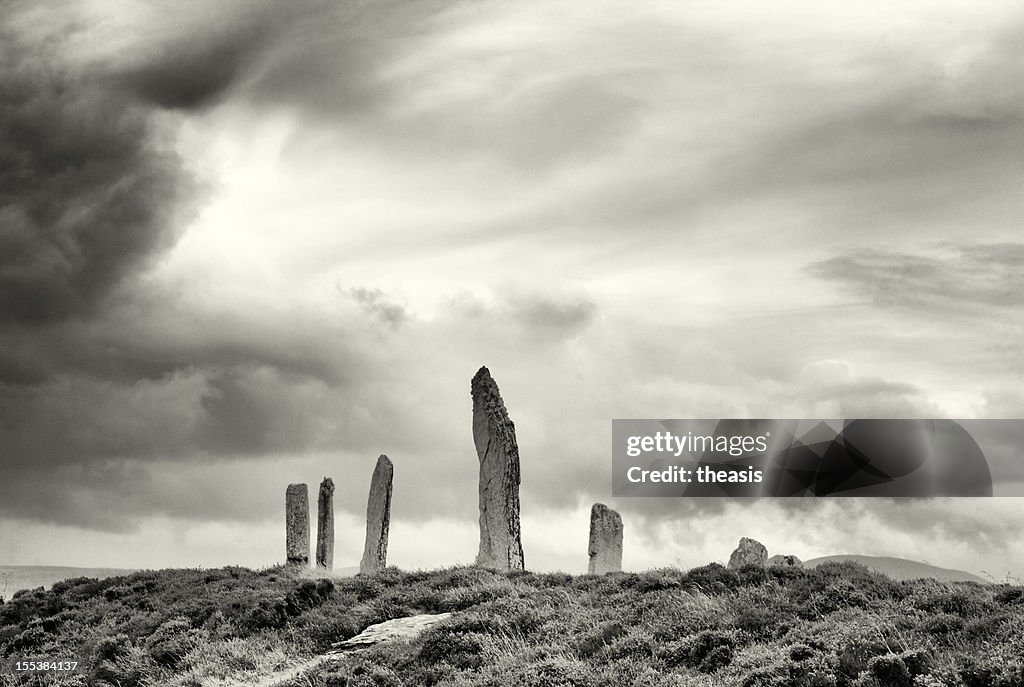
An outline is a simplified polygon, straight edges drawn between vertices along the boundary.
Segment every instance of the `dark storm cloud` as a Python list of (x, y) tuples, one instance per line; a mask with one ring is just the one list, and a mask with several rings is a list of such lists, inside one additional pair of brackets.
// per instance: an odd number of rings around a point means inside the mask
[(146, 45), (144, 52), (134, 57), (132, 64), (110, 67), (111, 83), (144, 100), (162, 108), (187, 110), (205, 107), (217, 103), (241, 79), (245, 78), (257, 64), (268, 45), (291, 25), (292, 20), (282, 8), (275, 10), (266, 3), (252, 3), (245, 12), (230, 12), (231, 3), (203, 6), (194, 14), (188, 14), (188, 9), (167, 9), (168, 19), (182, 21), (189, 29), (157, 38), (157, 45)]
[(155, 253), (172, 243), (195, 187), (175, 153), (159, 148), (151, 135), (149, 112), (105, 88), (100, 79), (63, 62), (55, 43), (24, 35), (12, 28), (12, 15), (6, 15), (0, 28), (0, 208), (0, 322), (36, 324), (92, 315), (108, 292)]
[(893, 251), (865, 250), (820, 261), (809, 266), (810, 273), (821, 278), (837, 282), (881, 305), (897, 306), (926, 311), (991, 307), (1010, 311), (1024, 304), (1024, 243), (964, 244), (953, 246), (947, 256), (935, 257)]
[[(14, 2), (5, 8), (0, 31), (0, 168), (0, 322), (36, 324), (93, 316), (111, 291), (176, 239), (198, 187), (174, 151), (157, 144), (152, 117), (160, 108), (189, 109), (210, 105), (241, 81), (251, 79), (251, 96), (278, 96), (288, 101), (291, 88), (323, 89), (308, 73), (297, 75), (317, 60), (323, 74), (349, 74), (357, 81), (373, 78), (374, 69), (364, 69), (377, 48), (380, 31), (391, 32), (394, 22), (375, 20), (359, 3), (344, 9), (317, 2), (301, 11), (274, 3), (231, 3), (212, 9), (162, 7), (165, 26), (153, 36), (146, 35), (114, 57), (85, 64), (74, 64), (60, 53), (61, 42), (72, 37), (30, 33), (18, 20), (23, 6)], [(22, 383), (40, 378), (27, 356), (0, 355), (0, 375)], [(392, 6), (378, 15), (414, 22), (416, 16)], [(353, 59), (338, 60), (319, 51), (331, 49), (351, 50)], [(80, 33), (82, 25), (60, 30)], [(396, 41), (405, 30), (393, 29)]]
[[(0, 385), (0, 407), (4, 421), (0, 426), (7, 465), (41, 463), (54, 465), (114, 457), (148, 459), (177, 455), (182, 461), (213, 454), (225, 456), (260, 455), (279, 450), (303, 450), (320, 445), (334, 435), (322, 422), (332, 396), (362, 386), (373, 370), (366, 351), (350, 342), (344, 326), (294, 314), (272, 318), (180, 311), (165, 304), (163, 309), (135, 318), (136, 309), (114, 310), (93, 322), (29, 332), (20, 337), (13, 326), (0, 334), (4, 349), (13, 351), (13, 374)], [(347, 319), (365, 333), (381, 325), (372, 320), (361, 324), (356, 311)], [(39, 349), (30, 357), (33, 343)]]
[[(215, 312), (179, 311), (158, 299), (139, 311), (137, 302), (122, 303), (91, 323), (73, 323), (23, 333), (22, 347), (8, 345), (20, 329), (8, 326), (0, 337), (16, 355), (27, 356), (31, 343), (41, 350), (29, 361), (12, 365), (24, 379), (0, 383), (0, 514), (114, 530), (130, 529), (135, 515), (147, 513), (194, 519), (263, 517), (265, 505), (242, 493), (203, 500), (195, 497), (203, 470), (226, 464), (225, 473), (251, 476), (252, 487), (265, 496), (270, 472), (249, 473), (250, 467), (271, 458), (276, 468), (318, 451), (373, 455), (397, 445), (394, 436), (410, 438), (422, 433), (414, 414), (399, 400), (409, 392), (370, 351), (395, 330), (353, 298), (343, 302), (339, 323), (297, 313), (251, 316)], [(349, 328), (372, 341), (366, 346), (352, 344)], [(358, 294), (373, 294), (370, 289), (355, 289)]]

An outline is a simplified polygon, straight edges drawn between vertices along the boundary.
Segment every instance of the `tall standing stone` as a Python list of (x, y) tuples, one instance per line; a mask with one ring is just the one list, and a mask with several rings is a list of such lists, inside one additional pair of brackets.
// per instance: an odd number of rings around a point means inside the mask
[(385, 454), (378, 458), (371, 480), (367, 509), (366, 537), (363, 556), (360, 563), (360, 574), (372, 574), (385, 568), (387, 553), (393, 480), (393, 464)]
[(765, 546), (756, 540), (745, 537), (741, 537), (737, 549), (732, 552), (727, 568), (736, 569), (751, 565), (764, 567), (766, 565), (767, 559), (767, 550)]
[(316, 559), (316, 567), (328, 570), (333, 569), (334, 547), (334, 520), (333, 497), (335, 488), (332, 478), (325, 477), (320, 486), (318, 501), (318, 509)]
[(620, 572), (622, 567), (623, 526), (621, 517), (617, 512), (600, 503), (595, 503), (591, 510), (588, 552), (589, 557), (588, 574), (603, 574), (611, 572)]
[(480, 466), (479, 480), (480, 542), (476, 563), (481, 566), (503, 570), (521, 570), (525, 566), (520, 535), (520, 463), (513, 422), (509, 418), (497, 386), (486, 367), (481, 367), (471, 381), (471, 394), (473, 402), (473, 436)]
[(286, 491), (286, 556), (287, 564), (297, 566), (308, 566), (310, 558), (310, 540), (308, 486), (304, 484), (289, 484)]

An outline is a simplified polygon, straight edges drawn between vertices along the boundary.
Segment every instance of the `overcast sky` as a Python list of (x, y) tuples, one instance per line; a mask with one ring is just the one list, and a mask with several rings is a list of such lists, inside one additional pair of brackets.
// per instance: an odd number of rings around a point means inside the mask
[(527, 568), (584, 571), (589, 507), (600, 500), (623, 512), (627, 569), (724, 561), (740, 536), (756, 536), (774, 553), (894, 555), (1003, 576), (1024, 574), (1024, 500), (687, 501), (610, 499), (612, 417), (1024, 417), (1024, 241), (1024, 13), (1016, 0), (830, 3), (688, 2), (217, 2), (86, 0), (56, 4), (0, 0), (0, 563), (140, 567), (272, 564), (284, 557), (284, 486), (334, 477), (339, 567), (359, 562), (368, 480), (380, 452), (395, 462), (390, 562), (408, 569), (471, 562), (477, 547), (476, 460), (468, 382), (480, 365), (489, 366), (516, 426), (522, 459), (523, 536)]

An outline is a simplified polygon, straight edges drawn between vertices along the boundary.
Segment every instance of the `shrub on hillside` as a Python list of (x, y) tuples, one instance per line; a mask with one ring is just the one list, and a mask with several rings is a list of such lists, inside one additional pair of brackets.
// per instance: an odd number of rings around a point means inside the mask
[(987, 616), (996, 611), (991, 592), (979, 585), (961, 583), (957, 585), (932, 581), (920, 581), (915, 587), (909, 598), (910, 605), (919, 610), (932, 614), (943, 613), (959, 615), (965, 618)]
[(499, 579), (482, 582), (467, 587), (447, 589), (443, 591), (437, 604), (439, 612), (453, 612), (462, 611), (490, 601), (507, 597), (513, 594), (513, 590), (508, 581)]
[(1024, 587), (1016, 586), (1010, 586), (1006, 585), (999, 589), (993, 596), (993, 601), (1000, 604), (1007, 605), (1017, 605), (1024, 604)]
[(345, 687), (402, 687), (403, 683), (393, 670), (385, 666), (360, 664), (353, 668), (350, 679), (341, 684)]
[(195, 647), (208, 640), (208, 635), (205, 631), (193, 628), (191, 624), (187, 619), (179, 617), (165, 622), (158, 627), (155, 632), (144, 640), (143, 646), (155, 663), (163, 667), (172, 668), (178, 667), (185, 655)]
[(672, 643), (662, 648), (657, 654), (668, 667), (684, 666), (706, 673), (712, 673), (731, 663), (736, 642), (731, 634), (714, 631), (704, 631), (692, 637)]
[(966, 687), (1019, 687), (1024, 684), (1024, 659), (1018, 654), (1014, 656), (1009, 656), (1003, 651), (998, 650), (989, 652), (981, 656), (963, 656), (958, 659), (957, 675)]
[(446, 662), (460, 669), (477, 668), (483, 663), (483, 654), (485, 646), (485, 636), (474, 632), (454, 632), (446, 627), (429, 629), (424, 635), (423, 641), (418, 656), (418, 660), (427, 664)]
[(651, 635), (645, 632), (637, 631), (617, 639), (608, 644), (598, 653), (598, 657), (604, 660), (640, 659), (651, 659), (655, 654), (656, 643)]
[(286, 612), (292, 616), (296, 616), (308, 610), (318, 607), (330, 599), (335, 589), (334, 583), (330, 579), (312, 580), (300, 580), (292, 590), (287, 593), (285, 597)]
[(681, 586), (685, 577), (679, 570), (668, 568), (663, 568), (640, 573), (630, 573), (617, 576), (617, 580), (620, 587), (633, 590), (643, 594), (657, 591), (674, 589)]
[(707, 565), (689, 569), (681, 581), (681, 585), (685, 588), (713, 595), (722, 594), (739, 586), (739, 577), (737, 573), (717, 563), (712, 563)]
[(224, 611), (224, 615), (232, 622), (235, 636), (246, 637), (260, 631), (271, 629), (280, 629), (287, 624), (289, 616), (285, 599), (272, 597), (247, 600), (234, 600)]
[(525, 665), (516, 673), (515, 684), (519, 687), (590, 687), (596, 683), (596, 673), (588, 664), (562, 656), (552, 656)]
[(927, 653), (920, 650), (911, 650), (896, 654), (888, 653), (872, 657), (868, 662), (864, 672), (852, 683), (858, 687), (914, 687), (916, 677), (925, 675), (931, 663), (931, 658)]
[(583, 636), (576, 644), (577, 654), (582, 658), (588, 658), (592, 656), (606, 645), (626, 635), (628, 630), (618, 621), (612, 621), (603, 624), (595, 629), (594, 631)]
[(840, 588), (853, 587), (869, 601), (899, 601), (907, 597), (909, 591), (905, 585), (890, 578), (883, 574), (874, 571), (861, 564), (850, 561), (832, 561), (821, 564), (810, 571), (810, 576), (826, 582), (846, 581)]

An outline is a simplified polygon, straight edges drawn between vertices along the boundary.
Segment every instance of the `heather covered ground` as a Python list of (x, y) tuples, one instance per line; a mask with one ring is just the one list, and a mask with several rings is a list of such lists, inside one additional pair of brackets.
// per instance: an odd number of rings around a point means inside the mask
[(453, 616), (409, 641), (385, 644), (335, 658), (290, 681), (292, 687), (354, 687), (414, 685), (538, 687), (740, 685), (744, 687), (844, 685), (1007, 687), (1024, 685), (1024, 588), (1015, 585), (923, 580), (897, 582), (852, 563), (829, 563), (810, 570), (777, 567), (730, 570), (714, 564), (685, 571), (671, 568), (603, 576), (495, 572), (469, 567), (413, 572), (389, 568), (374, 577), (312, 579), (282, 568), (147, 571), (99, 580), (80, 578), (55, 584), (52, 589), (21, 592), (0, 605), (0, 649), (5, 661), (27, 656), (80, 657), (86, 672), (63, 679), (65, 684), (122, 686), (248, 684), (318, 655), (376, 622), (421, 613), (454, 612)]

